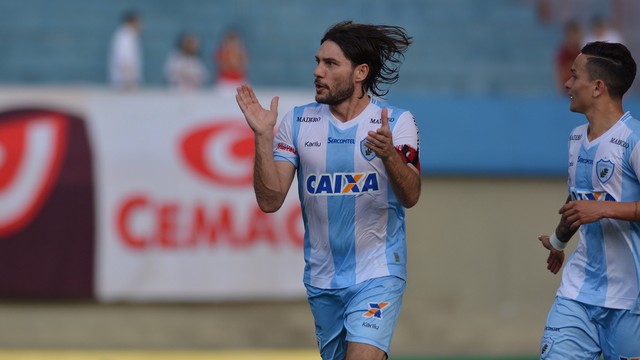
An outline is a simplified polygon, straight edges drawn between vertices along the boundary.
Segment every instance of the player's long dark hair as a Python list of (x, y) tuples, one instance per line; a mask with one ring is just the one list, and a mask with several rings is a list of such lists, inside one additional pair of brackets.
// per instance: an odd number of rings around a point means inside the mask
[(399, 67), (404, 58), (404, 53), (412, 42), (412, 37), (408, 36), (404, 28), (397, 26), (362, 24), (355, 24), (349, 20), (333, 25), (325, 34), (320, 43), (330, 40), (338, 45), (353, 65), (365, 64), (369, 65), (369, 73), (363, 84), (363, 96), (370, 91), (374, 96), (383, 97), (388, 93), (388, 89), (383, 89), (381, 85), (389, 85), (397, 82), (399, 75)]
[(600, 79), (604, 82), (608, 89), (610, 98), (621, 99), (631, 86), (636, 75), (636, 64), (629, 50), (623, 44), (596, 41), (589, 43), (582, 48), (581, 53), (587, 56), (587, 70), (590, 76), (591, 80)]

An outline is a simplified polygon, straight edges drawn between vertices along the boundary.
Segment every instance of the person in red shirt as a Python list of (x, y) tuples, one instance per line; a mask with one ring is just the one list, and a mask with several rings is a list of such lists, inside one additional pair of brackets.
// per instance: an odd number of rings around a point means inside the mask
[(582, 41), (582, 29), (580, 24), (575, 21), (568, 21), (564, 27), (564, 38), (556, 50), (555, 61), (555, 81), (557, 88), (563, 95), (566, 91), (564, 84), (571, 76), (571, 68), (574, 61), (583, 46)]
[(246, 82), (247, 78), (246, 68), (248, 60), (248, 56), (240, 35), (236, 30), (229, 30), (224, 36), (222, 42), (214, 54), (214, 61), (217, 65), (217, 77), (216, 81), (219, 86), (230, 87), (235, 91), (236, 87)]

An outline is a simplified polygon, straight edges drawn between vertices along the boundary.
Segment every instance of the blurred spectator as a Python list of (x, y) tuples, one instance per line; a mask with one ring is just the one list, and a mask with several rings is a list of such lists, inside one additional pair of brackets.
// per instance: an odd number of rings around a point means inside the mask
[(235, 92), (236, 87), (246, 82), (247, 78), (246, 73), (246, 69), (248, 61), (248, 56), (240, 35), (236, 30), (232, 29), (226, 32), (219, 47), (214, 54), (213, 59), (217, 66), (217, 83), (219, 87), (226, 88), (231, 88)]
[(564, 83), (572, 76), (571, 68), (575, 59), (581, 51), (582, 45), (582, 29), (580, 24), (576, 21), (568, 21), (564, 27), (564, 36), (556, 51), (555, 58), (555, 69), (556, 83), (560, 92), (565, 93)]
[(208, 78), (208, 72), (200, 57), (200, 43), (198, 38), (195, 34), (189, 33), (185, 33), (180, 36), (176, 45), (176, 49), (167, 57), (164, 68), (165, 76), (171, 87), (183, 90), (194, 90), (202, 87)]
[(620, 33), (608, 25), (604, 18), (600, 16), (596, 16), (591, 23), (591, 31), (584, 37), (583, 45), (595, 41), (604, 41), (614, 43), (624, 43), (623, 39)]
[(142, 55), (139, 36), (141, 28), (141, 17), (136, 11), (129, 11), (124, 15), (122, 24), (115, 32), (112, 38), (110, 46), (109, 64), (110, 80), (113, 85), (120, 89), (130, 90), (136, 88), (142, 82)]
[(537, 13), (538, 21), (542, 24), (565, 24), (570, 21), (576, 21), (584, 24), (591, 18), (592, 14), (602, 8), (601, 0), (531, 0), (535, 2), (535, 8)]

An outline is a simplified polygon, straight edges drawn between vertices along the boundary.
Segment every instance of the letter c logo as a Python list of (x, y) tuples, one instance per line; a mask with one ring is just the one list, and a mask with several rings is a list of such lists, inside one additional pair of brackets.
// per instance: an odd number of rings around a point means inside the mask
[(220, 185), (235, 187), (243, 187), (251, 184), (253, 173), (254, 139), (252, 132), (244, 122), (234, 120), (220, 121), (194, 129), (187, 133), (180, 143), (180, 152), (188, 167), (205, 180)]

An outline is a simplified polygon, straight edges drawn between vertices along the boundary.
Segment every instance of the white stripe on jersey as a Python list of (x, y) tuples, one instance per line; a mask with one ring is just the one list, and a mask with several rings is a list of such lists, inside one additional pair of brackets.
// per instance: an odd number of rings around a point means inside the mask
[[(631, 309), (640, 310), (640, 227), (638, 223), (606, 218), (580, 227), (580, 238), (577, 248), (568, 261), (565, 267), (558, 295), (593, 305), (619, 309)], [(640, 138), (640, 122), (626, 113), (615, 125), (599, 138), (589, 141), (587, 137), (588, 123), (574, 129), (569, 138), (569, 152), (568, 185), (570, 196), (575, 200), (615, 201), (626, 202), (640, 200), (640, 156), (638, 142)]]
[[(404, 219), (404, 208), (399, 204), (390, 188), (382, 161), (362, 144), (368, 132), (379, 128), (382, 106), (374, 99), (359, 116), (345, 123), (338, 121), (330, 112), (328, 106), (316, 103), (295, 108), (284, 116), (274, 140), (274, 156), (277, 161), (290, 161), (297, 169), (298, 185), (305, 227), (305, 283), (320, 288), (343, 288), (372, 278), (390, 275), (406, 278), (406, 235)], [(419, 142), (417, 126), (410, 112), (385, 105), (389, 110), (389, 123), (395, 145), (408, 145), (417, 150)]]

